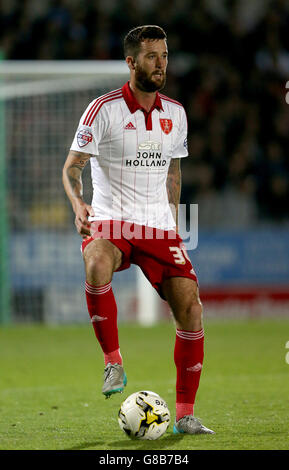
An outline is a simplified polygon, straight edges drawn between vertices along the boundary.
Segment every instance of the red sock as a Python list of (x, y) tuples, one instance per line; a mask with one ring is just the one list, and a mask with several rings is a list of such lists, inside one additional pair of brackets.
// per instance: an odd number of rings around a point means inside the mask
[(204, 329), (195, 332), (176, 329), (176, 338), (174, 354), (174, 358), (177, 371), (176, 392), (176, 420), (178, 420), (182, 417), (189, 414), (193, 415), (194, 409), (195, 397), (198, 389), (203, 362), (204, 354)]
[(86, 297), (88, 310), (95, 333), (96, 336), (103, 351), (106, 365), (109, 362), (122, 364), (122, 358), (120, 354), (118, 337), (117, 316), (117, 307), (110, 282), (102, 286), (94, 286), (86, 282), (85, 285)]
[(117, 363), (121, 365), (122, 365), (122, 357), (119, 349), (116, 350), (109, 353), (104, 353), (104, 357), (105, 365), (109, 364), (107, 363), (113, 364)]

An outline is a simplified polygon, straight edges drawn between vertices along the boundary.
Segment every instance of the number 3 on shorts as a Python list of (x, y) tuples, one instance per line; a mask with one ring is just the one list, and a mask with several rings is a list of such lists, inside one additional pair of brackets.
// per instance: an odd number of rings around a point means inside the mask
[(190, 263), (190, 260), (184, 247), (181, 248), (173, 246), (174, 247), (169, 247), (169, 249), (173, 254), (174, 260), (176, 264), (186, 264), (186, 258)]

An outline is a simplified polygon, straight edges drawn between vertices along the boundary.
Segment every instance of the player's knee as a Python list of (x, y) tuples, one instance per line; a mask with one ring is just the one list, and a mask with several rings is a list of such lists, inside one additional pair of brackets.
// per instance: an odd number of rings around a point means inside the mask
[(187, 330), (197, 330), (202, 328), (202, 322), (203, 308), (200, 299), (196, 297), (188, 303), (186, 307), (179, 312), (175, 317), (179, 328)]
[(194, 297), (194, 298), (188, 307), (186, 313), (187, 317), (193, 320), (195, 320), (197, 321), (202, 319), (203, 309), (202, 303), (198, 297)]
[(105, 252), (97, 251), (92, 254), (86, 255), (84, 253), (84, 259), (87, 276), (91, 278), (95, 278), (101, 276), (106, 276), (111, 273), (112, 269), (112, 261), (110, 257)]

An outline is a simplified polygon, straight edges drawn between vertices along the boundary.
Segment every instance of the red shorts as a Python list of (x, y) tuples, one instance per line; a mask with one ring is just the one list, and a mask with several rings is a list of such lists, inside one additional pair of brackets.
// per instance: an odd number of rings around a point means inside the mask
[(121, 265), (116, 271), (128, 269), (131, 264), (138, 265), (151, 284), (163, 299), (161, 287), (164, 280), (173, 277), (184, 277), (189, 278), (198, 283), (197, 277), (187, 253), (183, 242), (180, 236), (174, 231), (167, 231), (138, 225), (121, 221), (111, 221), (98, 221), (92, 222), (91, 227), (92, 236), (82, 242), (82, 252), (91, 241), (98, 238), (103, 238), (107, 239), (120, 249), (123, 255)]

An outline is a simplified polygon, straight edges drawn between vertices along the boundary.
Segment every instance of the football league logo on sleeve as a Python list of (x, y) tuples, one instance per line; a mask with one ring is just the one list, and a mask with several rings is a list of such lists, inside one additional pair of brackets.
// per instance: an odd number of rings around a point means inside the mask
[(169, 134), (171, 132), (173, 125), (172, 120), (170, 119), (160, 119), (160, 124), (162, 129), (165, 134)]
[(85, 129), (80, 129), (77, 135), (77, 140), (79, 147), (83, 147), (87, 145), (88, 143), (92, 142), (93, 136), (92, 138), (92, 134), (89, 130)]

